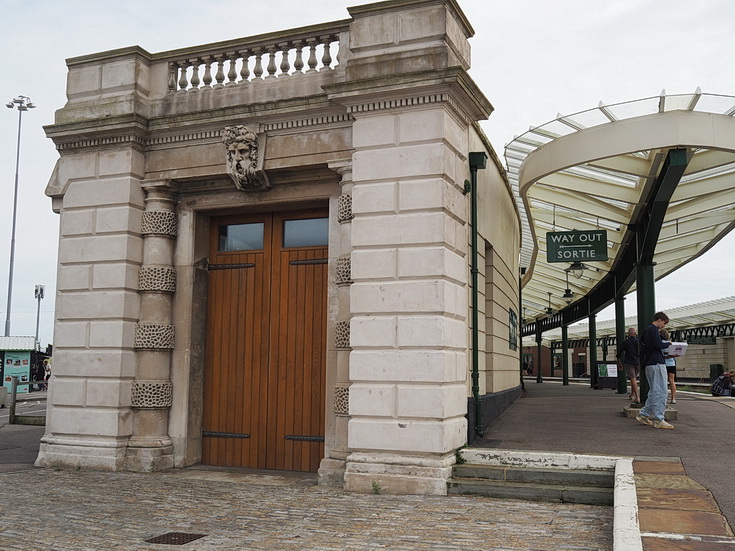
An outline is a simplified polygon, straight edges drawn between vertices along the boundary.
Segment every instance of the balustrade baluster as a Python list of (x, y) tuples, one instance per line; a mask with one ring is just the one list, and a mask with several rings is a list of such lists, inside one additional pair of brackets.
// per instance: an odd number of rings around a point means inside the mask
[(340, 35), (335, 35), (335, 40), (337, 44), (336, 50), (337, 49), (335, 57), (336, 61), (336, 65), (340, 65), (341, 61), (341, 53), (342, 55), (341, 45), (342, 43)]
[(178, 75), (177, 73), (178, 69), (178, 65), (174, 62), (169, 62), (168, 68), (169, 72), (169, 76), (168, 89), (169, 92), (176, 92), (177, 81), (176, 80)]
[(306, 39), (307, 44), (310, 49), (309, 57), (308, 62), (309, 68), (306, 73), (308, 73), (316, 71), (317, 61), (316, 54), (316, 50), (317, 42), (315, 38)]
[[(199, 53), (192, 49), (190, 53), (196, 57), (175, 60), (168, 63), (167, 85), (169, 92), (182, 91), (193, 91), (223, 87), (227, 85), (251, 82), (255, 80), (266, 80), (286, 75), (316, 73), (325, 68), (331, 70), (340, 64), (340, 41), (348, 38), (347, 31), (323, 29), (328, 34), (304, 35), (293, 39), (283, 36), (280, 40), (251, 47), (226, 51), (220, 51), (202, 48)], [(333, 52), (331, 47), (334, 42), (338, 42)], [(252, 68), (249, 60), (254, 57)]]
[(249, 58), (251, 54), (251, 50), (245, 50), (238, 53), (242, 58), (242, 65), (240, 73), (241, 79), (241, 83), (247, 83), (250, 76), (249, 65)]
[(201, 59), (204, 63), (205, 69), (204, 75), (202, 80), (203, 84), (203, 88), (211, 88), (212, 79), (211, 68), (212, 62), (212, 58), (209, 56), (205, 56)]
[(256, 57), (256, 61), (255, 66), (253, 72), (255, 79), (262, 79), (263, 70), (262, 65), (262, 56), (263, 52), (262, 48), (257, 48), (253, 51)]
[(295, 59), (294, 64), (295, 73), (303, 73), (302, 68), (303, 70), (304, 64), (302, 56), (303, 42), (302, 40), (297, 40), (293, 42), (296, 49), (296, 55)]
[(281, 51), (281, 56), (282, 56), (280, 65), (281, 75), (278, 76), (288, 75), (290, 68), (289, 56), (290, 44), (289, 42), (278, 43), (278, 45)]
[(236, 64), (237, 56), (237, 52), (228, 52), (226, 55), (228, 59), (229, 63), (229, 68), (227, 76), (228, 80), (227, 84), (234, 84), (237, 78)]
[(215, 59), (218, 65), (217, 70), (215, 77), (216, 81), (216, 87), (222, 87), (225, 79), (224, 70), (224, 55), (215, 55)]
[(267, 70), (268, 74), (265, 78), (275, 78), (276, 68), (275, 58), (276, 52), (276, 46), (268, 46), (269, 62), (268, 60)]
[(199, 67), (201, 63), (199, 59), (191, 59), (189, 60), (193, 70), (192, 76), (190, 82), (193, 90), (198, 90), (201, 81), (199, 75)]
[(323, 63), (322, 69), (331, 69), (331, 65), (332, 59), (331, 57), (330, 46), (332, 39), (332, 35), (328, 35), (320, 37), (323, 46), (322, 65)]
[(179, 68), (181, 76), (178, 82), (179, 88), (181, 90), (186, 90), (188, 86), (187, 74), (188, 66), (187, 62), (176, 63)]

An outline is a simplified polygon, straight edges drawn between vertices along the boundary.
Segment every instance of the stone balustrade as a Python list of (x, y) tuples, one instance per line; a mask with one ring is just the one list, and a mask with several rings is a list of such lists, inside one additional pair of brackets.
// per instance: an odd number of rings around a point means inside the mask
[(243, 85), (259, 80), (299, 75), (334, 69), (340, 62), (340, 53), (347, 41), (347, 22), (339, 22), (329, 27), (321, 26), (306, 28), (197, 47), (168, 53), (169, 77), (168, 92), (194, 92), (200, 90), (235, 85)]

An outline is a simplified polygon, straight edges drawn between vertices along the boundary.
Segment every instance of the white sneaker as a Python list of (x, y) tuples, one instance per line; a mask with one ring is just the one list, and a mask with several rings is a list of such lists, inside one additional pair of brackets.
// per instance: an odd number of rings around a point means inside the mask
[(670, 430), (675, 428), (674, 426), (664, 420), (660, 420), (656, 419), (657, 420), (654, 420), (652, 425), (654, 428), (663, 429), (668, 429)]
[(676, 404), (676, 400), (675, 399), (671, 399), (670, 402), (670, 404)]
[(638, 422), (646, 425), (653, 426), (653, 422), (647, 417), (645, 417), (639, 414), (635, 418)]

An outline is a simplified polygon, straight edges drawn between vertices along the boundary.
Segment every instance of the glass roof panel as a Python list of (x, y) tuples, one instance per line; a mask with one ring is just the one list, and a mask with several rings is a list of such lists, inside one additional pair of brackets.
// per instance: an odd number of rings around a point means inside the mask
[[(505, 153), (509, 179), (521, 212), (522, 235), (521, 266), (531, 268), (524, 278), (524, 292), (542, 296), (548, 291), (556, 291), (557, 269), (545, 263), (545, 232), (578, 228), (603, 228), (613, 231), (609, 234), (610, 262), (598, 266), (608, 271), (622, 249), (619, 242), (625, 239), (627, 224), (640, 205), (639, 190), (644, 188), (647, 175), (658, 171), (660, 160), (667, 150), (653, 150), (589, 160), (571, 168), (557, 168), (555, 173), (536, 182), (525, 181), (523, 192), (530, 209), (527, 214), (524, 201), (519, 194), (519, 172), (528, 156), (558, 137), (568, 136), (586, 128), (617, 123), (612, 121), (657, 114), (661, 110), (702, 110), (719, 114), (735, 112), (735, 97), (704, 95), (697, 89), (696, 93), (653, 96), (639, 100), (610, 105), (601, 104), (594, 108), (571, 115), (559, 116), (554, 120), (532, 129), (508, 144)], [(718, 149), (701, 149), (691, 163), (692, 171), (681, 182), (692, 184), (681, 187), (666, 216), (666, 247), (661, 247), (661, 257), (653, 276), (658, 279), (698, 256), (735, 224), (735, 213), (730, 205), (735, 204), (735, 151), (728, 152)], [(591, 290), (602, 276), (599, 272), (577, 281), (575, 292), (580, 297)], [(530, 316), (543, 315), (544, 310), (534, 311), (531, 307)]]

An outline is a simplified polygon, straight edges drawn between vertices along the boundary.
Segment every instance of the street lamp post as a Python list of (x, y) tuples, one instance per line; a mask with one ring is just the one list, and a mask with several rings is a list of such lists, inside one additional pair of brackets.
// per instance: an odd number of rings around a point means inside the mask
[(18, 130), (16, 154), (16, 163), (12, 221), (8, 286), (8, 292), (5, 327), (5, 336), (10, 336), (10, 323), (12, 295), (15, 245), (17, 210), (18, 182), (21, 133), (22, 114), (29, 109), (36, 108), (28, 96), (20, 95), (6, 104), (9, 109), (17, 108), (19, 113), (18, 120)]
[(44, 285), (35, 285), (35, 297), (38, 303), (37, 312), (36, 328), (35, 337), (35, 341), (38, 346), (39, 343), (39, 333), (40, 315), (40, 311), (41, 301), (44, 297), (44, 289), (45, 289)]

